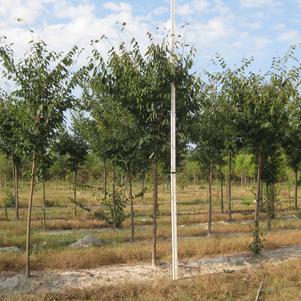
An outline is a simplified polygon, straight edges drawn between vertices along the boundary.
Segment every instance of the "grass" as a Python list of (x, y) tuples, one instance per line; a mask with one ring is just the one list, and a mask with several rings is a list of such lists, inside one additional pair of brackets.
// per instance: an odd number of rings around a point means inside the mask
[(46, 293), (38, 295), (15, 295), (7, 297), (5, 301), (23, 300), (28, 301), (34, 300), (41, 301), (68, 300), (88, 300), (145, 301), (161, 301), (165, 300), (172, 301), (229, 301), (236, 300), (245, 301), (254, 300), (260, 283), (263, 280), (263, 288), (261, 294), (260, 300), (271, 301), (280, 301), (284, 300), (297, 301), (301, 299), (301, 260), (295, 260), (290, 262), (284, 263), (277, 265), (264, 265), (255, 270), (253, 269), (244, 270), (233, 273), (223, 273), (203, 276), (172, 282), (168, 278), (163, 281), (159, 280), (146, 283), (125, 283), (117, 286), (101, 287), (95, 287), (87, 289), (79, 289), (73, 288), (67, 289), (60, 293)]
[[(37, 185), (34, 200), (32, 230), (32, 266), (33, 270), (95, 268), (115, 264), (151, 263), (152, 211), (151, 190), (147, 191), (144, 200), (134, 199), (135, 207), (136, 243), (130, 243), (130, 207), (126, 207), (127, 217), (123, 224), (122, 229), (114, 231), (106, 225), (104, 221), (96, 219), (91, 215), (81, 210), (77, 219), (73, 219), (71, 205), (67, 198), (73, 194), (66, 183), (56, 184), (51, 182), (47, 186), (47, 199), (55, 205), (47, 208), (47, 231), (42, 230), (41, 187)], [(285, 264), (278, 266), (268, 265), (255, 271), (228, 273), (203, 277), (171, 283), (167, 280), (150, 283), (146, 285), (134, 284), (121, 285), (118, 289), (114, 287), (83, 290), (70, 289), (61, 294), (49, 294), (37, 296), (18, 296), (23, 300), (122, 300), (126, 301), (139, 300), (145, 301), (156, 300), (254, 300), (261, 279), (265, 279), (263, 300), (300, 300), (300, 274), (301, 262), (296, 260), (293, 264)], [(252, 228), (245, 221), (254, 219), (254, 203), (248, 206), (243, 204), (242, 200), (254, 200), (250, 187), (233, 186), (233, 223), (227, 223), (228, 215), (220, 212), (220, 205), (218, 185), (213, 186), (213, 234), (210, 238), (206, 236), (207, 210), (207, 191), (205, 186), (201, 185), (178, 190), (178, 212), (179, 260), (207, 257), (248, 251)], [(5, 221), (4, 211), (0, 209), (0, 246), (19, 246), (22, 252), (9, 254), (0, 252), (0, 272), (18, 272), (24, 270), (25, 262), (24, 250), (26, 237), (26, 202), (29, 184), (23, 181), (20, 193), (21, 200), (20, 221), (14, 221), (14, 208), (8, 210), (9, 221)], [(277, 219), (272, 220), (272, 231), (264, 234), (264, 249), (272, 249), (282, 246), (301, 244), (301, 211), (292, 210), (292, 199), (288, 198), (287, 192), (283, 189), (278, 197), (281, 201), (276, 204)], [(170, 261), (170, 206), (169, 193), (165, 186), (161, 185), (159, 191), (160, 215), (158, 219), (158, 256), (160, 261)], [(85, 235), (91, 235), (105, 241), (103, 246), (85, 249), (72, 249), (67, 246)], [(100, 202), (95, 194), (95, 190), (79, 189), (79, 199), (92, 208), (99, 208)], [(261, 226), (265, 228), (265, 213), (261, 213)], [(285, 216), (297, 215), (295, 219), (284, 219)], [(139, 193), (139, 186), (135, 185), (135, 191)], [(19, 300), (12, 296), (7, 300)], [(0, 193), (0, 204), (4, 194)], [(225, 208), (227, 208), (227, 200), (225, 196)]]
[[(76, 250), (64, 247), (69, 239), (69, 243), (76, 237), (67, 235), (64, 239), (60, 247), (55, 249), (39, 247), (34, 250), (31, 256), (33, 269), (37, 270), (52, 269), (79, 269), (100, 267), (106, 265), (144, 262), (149, 264), (151, 260), (151, 241), (140, 241), (133, 243), (108, 243), (100, 247)], [(207, 256), (214, 256), (228, 254), (235, 252), (247, 252), (251, 239), (250, 235), (243, 235), (235, 237), (207, 237), (185, 240), (179, 240), (179, 257), (181, 260), (195, 257), (199, 258)], [(301, 238), (301, 231), (293, 231), (291, 232), (273, 232), (269, 233), (264, 236), (264, 243), (265, 249), (272, 249), (283, 246), (300, 244)], [(0, 271), (20, 271), (24, 269), (24, 257), (21, 253), (14, 254), (0, 253)], [(158, 243), (158, 255), (159, 259), (165, 261), (170, 260), (170, 242), (165, 240), (160, 240)], [(51, 241), (47, 242), (51, 245)]]

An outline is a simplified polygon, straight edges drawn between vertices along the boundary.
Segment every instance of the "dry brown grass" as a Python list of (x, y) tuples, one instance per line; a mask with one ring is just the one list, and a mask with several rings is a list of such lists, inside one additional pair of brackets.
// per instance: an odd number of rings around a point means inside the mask
[[(32, 268), (38, 270), (49, 269), (72, 268), (77, 269), (98, 267), (106, 265), (125, 263), (150, 262), (151, 258), (151, 242), (142, 241), (133, 243), (113, 244), (105, 245), (101, 247), (75, 250), (67, 248), (56, 250), (49, 249), (37, 251), (32, 254)], [(194, 257), (199, 258), (206, 256), (214, 256), (222, 254), (228, 254), (236, 252), (248, 251), (248, 247), (251, 240), (249, 234), (237, 237), (214, 237), (210, 238), (206, 237), (197, 239), (179, 241), (179, 255), (180, 259), (185, 259)], [(264, 238), (264, 243), (265, 249), (271, 249), (284, 246), (300, 244), (301, 238), (301, 232), (281, 232), (277, 233), (269, 233)], [(0, 271), (18, 271), (23, 269), (24, 265), (24, 261), (23, 254), (0, 254)], [(158, 257), (162, 260), (170, 260), (170, 242), (166, 241), (158, 241)]]
[(253, 269), (244, 270), (233, 273), (224, 273), (197, 277), (176, 282), (172, 282), (168, 279), (155, 281), (147, 283), (123, 284), (123, 285), (107, 287), (97, 287), (86, 289), (68, 289), (60, 293), (47, 293), (40, 295), (19, 295), (7, 297), (5, 301), (26, 300), (48, 301), (53, 300), (101, 300), (130, 301), (199, 301), (227, 301), (234, 300), (247, 301), (254, 300), (260, 283), (263, 279), (263, 287), (260, 300), (273, 301), (287, 300), (292, 301), (297, 301), (301, 299), (301, 259), (277, 265), (266, 264), (255, 270)]

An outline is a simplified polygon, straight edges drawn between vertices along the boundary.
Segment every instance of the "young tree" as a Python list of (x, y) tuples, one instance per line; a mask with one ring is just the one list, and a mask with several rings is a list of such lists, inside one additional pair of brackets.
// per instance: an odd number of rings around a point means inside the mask
[(46, 228), (46, 193), (45, 182), (49, 180), (50, 178), (50, 168), (53, 163), (53, 159), (49, 153), (45, 154), (40, 154), (39, 159), (37, 166), (37, 171), (36, 173), (38, 178), (42, 183), (42, 202), (43, 220), (43, 225), (44, 231)]
[(47, 45), (42, 41), (35, 42), (31, 41), (29, 44), (30, 50), (17, 62), (11, 44), (3, 42), (0, 48), (0, 59), (2, 66), (4, 77), (14, 83), (15, 89), (12, 94), (13, 98), (18, 100), (18, 108), (22, 113), (20, 119), (22, 123), (22, 127), (18, 132), (18, 137), (26, 146), (27, 153), (31, 158), (31, 181), (28, 208), (27, 226), (26, 247), (26, 276), (30, 277), (30, 256), (31, 219), (32, 203), (34, 190), (36, 170), (36, 164), (40, 154), (45, 154), (49, 146), (50, 141), (54, 138), (58, 128), (64, 122), (64, 112), (72, 106), (74, 96), (71, 94), (74, 87), (77, 82), (76, 77), (70, 77), (70, 69), (73, 65), (78, 52), (78, 48), (74, 46), (65, 56), (63, 53), (57, 54), (56, 52), (47, 50)]
[(294, 191), (294, 195), (295, 209), (298, 209), (298, 171), (300, 167), (301, 159), (301, 99), (299, 94), (297, 90), (293, 89), (292, 94), (292, 98), (290, 99), (289, 112), (289, 119), (288, 117), (289, 122), (285, 137), (283, 142), (283, 146), (285, 150), (287, 158), (288, 163), (294, 172), (294, 184), (295, 186)]
[(216, 88), (214, 83), (210, 83), (209, 85), (205, 85), (200, 98), (200, 103), (198, 115), (198, 120), (195, 131), (198, 135), (195, 141), (196, 145), (195, 152), (195, 157), (208, 171), (208, 236), (211, 236), (212, 210), (212, 179), (213, 167), (221, 162), (223, 155), (223, 151), (225, 144), (223, 133), (224, 123), (223, 125), (222, 113), (219, 101), (219, 97), (216, 93)]
[(68, 168), (73, 174), (73, 214), (75, 218), (77, 216), (76, 212), (77, 200), (77, 192), (78, 172), (80, 168), (85, 162), (87, 158), (88, 152), (88, 144), (79, 133), (79, 132), (73, 129), (74, 130), (70, 133), (66, 131), (62, 131), (56, 144), (56, 151), (61, 155), (66, 156), (67, 164)]
[(14, 186), (14, 194), (16, 214), (16, 219), (19, 220), (19, 199), (18, 195), (19, 187), (19, 179), (21, 163), (21, 158), (24, 157), (24, 153), (25, 149), (20, 136), (20, 129), (22, 128), (21, 107), (16, 100), (6, 95), (5, 97), (0, 97), (0, 150), (5, 154), (7, 158), (11, 159), (13, 164)]

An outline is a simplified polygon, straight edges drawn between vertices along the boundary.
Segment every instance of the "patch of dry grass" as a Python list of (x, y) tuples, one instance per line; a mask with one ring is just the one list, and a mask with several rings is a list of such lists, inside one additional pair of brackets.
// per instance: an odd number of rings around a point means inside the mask
[[(140, 241), (135, 243), (109, 244), (96, 248), (80, 249), (76, 250), (68, 248), (38, 250), (32, 254), (32, 268), (38, 270), (49, 269), (72, 268), (76, 269), (100, 267), (100, 266), (124, 263), (151, 262), (151, 241)], [(228, 254), (236, 252), (248, 251), (248, 247), (251, 240), (250, 235), (243, 235), (238, 237), (206, 237), (197, 239), (183, 240), (179, 240), (179, 255), (180, 259), (199, 258), (206, 256), (214, 256), (222, 254)], [(301, 238), (301, 232), (288, 232), (270, 233), (264, 236), (264, 243), (265, 249), (272, 249), (282, 246), (295, 245), (300, 244)], [(24, 265), (24, 257), (23, 253), (13, 255), (2, 253), (0, 256), (0, 271), (18, 271), (23, 269)], [(170, 242), (162, 240), (158, 242), (158, 256), (160, 260), (170, 260)]]
[(168, 279), (154, 281), (146, 283), (124, 284), (118, 286), (104, 287), (95, 287), (87, 289), (68, 289), (60, 293), (45, 293), (41, 295), (19, 295), (7, 297), (5, 301), (25, 300), (30, 301), (35, 300), (39, 301), (70, 300), (89, 300), (142, 301), (223, 301), (237, 300), (244, 301), (254, 300), (260, 283), (263, 279), (263, 286), (260, 300), (273, 301), (285, 300), (296, 301), (301, 300), (301, 260), (296, 260), (278, 265), (266, 264), (257, 269), (249, 269), (240, 271), (233, 273), (225, 273), (201, 276), (189, 279), (172, 282)]

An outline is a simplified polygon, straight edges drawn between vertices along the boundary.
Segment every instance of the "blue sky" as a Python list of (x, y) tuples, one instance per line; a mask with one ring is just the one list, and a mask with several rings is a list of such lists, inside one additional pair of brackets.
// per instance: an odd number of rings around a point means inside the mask
[[(265, 71), (270, 65), (273, 56), (283, 55), (291, 44), (297, 44), (301, 42), (301, 0), (290, 0), (284, 1), (273, 0), (177, 0), (177, 22), (179, 34), (186, 37), (186, 41), (197, 49), (197, 59), (195, 70), (211, 69), (211, 60), (218, 52), (231, 64), (239, 63), (243, 57), (255, 57), (254, 68)], [(74, 44), (78, 44), (83, 47), (87, 46), (90, 40), (105, 34), (110, 37), (113, 43), (128, 38), (119, 32), (120, 27), (116, 22), (127, 22), (128, 31), (137, 38), (143, 46), (147, 44), (146, 32), (151, 31), (159, 39), (160, 34), (169, 26), (169, 0), (144, 0), (114, 1), (90, 0), (0, 0), (0, 34), (8, 36), (9, 40), (14, 42), (17, 53), (21, 54), (26, 48), (27, 41), (32, 37), (28, 31), (28, 27), (34, 30), (33, 38), (41, 38), (47, 42), (51, 48), (58, 50), (66, 50)], [(22, 18), (25, 22), (16, 22), (17, 18)], [(183, 29), (179, 28), (186, 23), (190, 23)], [(107, 49), (109, 45), (103, 45), (103, 51)], [(296, 54), (300, 57), (300, 48)]]

